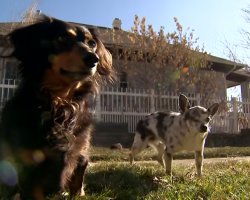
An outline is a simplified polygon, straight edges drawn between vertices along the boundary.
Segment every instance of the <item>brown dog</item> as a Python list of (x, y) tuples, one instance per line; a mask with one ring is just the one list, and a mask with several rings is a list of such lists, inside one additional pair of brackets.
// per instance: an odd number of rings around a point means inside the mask
[(35, 24), (15, 30), (6, 36), (15, 50), (7, 57), (13, 57), (20, 61), (21, 82), (13, 97), (7, 103), (2, 113), (0, 137), (0, 162), (7, 162), (13, 166), (17, 166), (17, 177), (18, 183), (12, 181), (7, 177), (0, 177), (5, 184), (11, 186), (18, 184), (21, 192), (21, 199), (45, 199), (46, 195), (60, 191), (69, 190), (70, 195), (84, 196), (83, 178), (88, 162), (88, 153), (93, 121), (93, 98), (98, 91), (99, 87), (104, 81), (111, 82), (114, 77), (111, 54), (106, 49), (94, 30), (79, 26), (73, 25), (57, 19), (46, 16), (42, 16)]

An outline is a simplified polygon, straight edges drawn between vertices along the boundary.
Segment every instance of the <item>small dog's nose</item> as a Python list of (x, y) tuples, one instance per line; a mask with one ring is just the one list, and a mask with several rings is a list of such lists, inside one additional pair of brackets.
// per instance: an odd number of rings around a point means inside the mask
[(89, 52), (86, 52), (82, 54), (82, 57), (87, 67), (91, 68), (95, 67), (97, 63), (99, 60), (99, 58), (97, 54)]
[(209, 131), (208, 130), (207, 126), (203, 125), (200, 126), (200, 131), (205, 133), (205, 132)]

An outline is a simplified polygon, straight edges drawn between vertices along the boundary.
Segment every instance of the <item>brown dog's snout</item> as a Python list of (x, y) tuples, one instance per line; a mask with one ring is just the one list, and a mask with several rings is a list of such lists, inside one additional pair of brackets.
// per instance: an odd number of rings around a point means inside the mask
[(97, 54), (89, 52), (86, 52), (82, 53), (82, 58), (88, 68), (92, 68), (95, 67), (99, 60), (99, 58)]
[(207, 132), (208, 130), (207, 126), (203, 125), (200, 126), (200, 131), (203, 132)]

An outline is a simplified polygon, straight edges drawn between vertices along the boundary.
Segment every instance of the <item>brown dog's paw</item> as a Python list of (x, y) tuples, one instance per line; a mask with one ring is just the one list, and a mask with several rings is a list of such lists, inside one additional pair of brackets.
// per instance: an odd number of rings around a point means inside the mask
[(12, 200), (20, 200), (20, 193), (19, 193), (15, 194), (15, 195)]
[(57, 194), (55, 195), (54, 196), (51, 200), (60, 200), (61, 199), (60, 195)]

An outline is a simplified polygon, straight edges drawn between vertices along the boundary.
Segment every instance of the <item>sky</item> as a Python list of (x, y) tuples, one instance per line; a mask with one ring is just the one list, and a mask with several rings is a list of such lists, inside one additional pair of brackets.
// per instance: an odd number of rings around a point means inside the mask
[[(154, 29), (158, 31), (161, 26), (164, 26), (166, 32), (172, 32), (176, 30), (175, 24), (173, 18), (177, 17), (180, 23), (183, 27), (184, 31), (189, 27), (195, 30), (194, 34), (195, 38), (199, 36), (199, 45), (204, 44), (207, 52), (215, 56), (226, 58), (223, 52), (226, 49), (221, 45), (220, 40), (224, 38), (231, 43), (236, 43), (240, 40), (239, 29), (246, 27), (246, 23), (243, 18), (241, 9), (246, 7), (250, 4), (249, 0), (211, 0), (207, 1), (203, 0), (157, 0), (153, 1), (145, 0), (128, 0), (124, 1), (118, 0), (40, 0), (37, 8), (43, 13), (63, 20), (112, 28), (113, 19), (117, 17), (122, 20), (122, 30), (130, 30), (133, 25), (134, 18), (136, 14), (141, 18), (145, 16), (147, 24), (152, 24)], [(0, 22), (18, 21), (20, 14), (26, 10), (34, 0), (0, 0)], [(244, 52), (240, 48), (237, 53), (239, 57), (243, 57)], [(234, 94), (233, 89), (229, 94), (234, 96), (239, 95), (239, 90)]]

